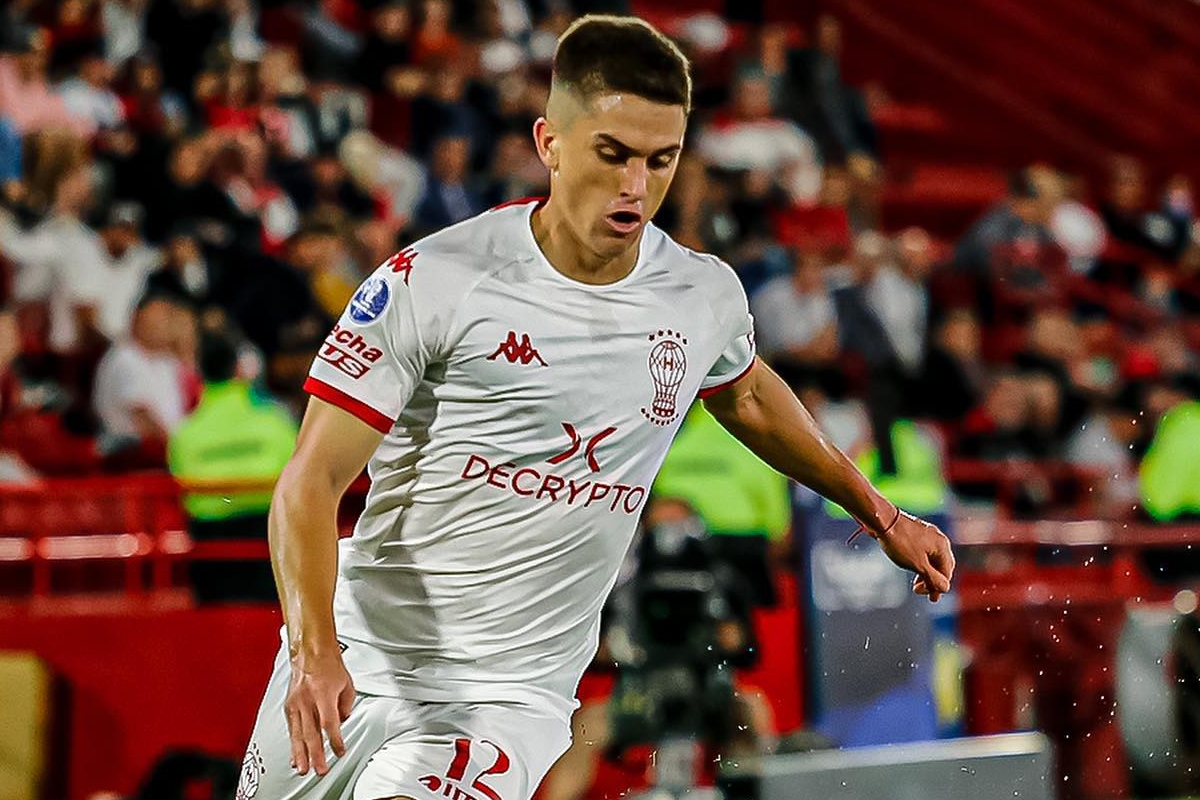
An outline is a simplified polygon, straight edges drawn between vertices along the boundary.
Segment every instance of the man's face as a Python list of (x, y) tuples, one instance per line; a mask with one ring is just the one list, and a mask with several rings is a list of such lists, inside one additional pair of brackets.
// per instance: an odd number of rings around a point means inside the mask
[(659, 209), (675, 173), (686, 127), (686, 116), (682, 106), (660, 104), (632, 94), (609, 93), (596, 96), (565, 124), (556, 119), (538, 129), (539, 154), (551, 169), (551, 191), (556, 203), (562, 203), (575, 238), (600, 258), (614, 258), (639, 241), (644, 226)]
[(137, 241), (137, 231), (132, 225), (110, 225), (101, 230), (101, 236), (111, 255), (115, 258), (121, 258)]

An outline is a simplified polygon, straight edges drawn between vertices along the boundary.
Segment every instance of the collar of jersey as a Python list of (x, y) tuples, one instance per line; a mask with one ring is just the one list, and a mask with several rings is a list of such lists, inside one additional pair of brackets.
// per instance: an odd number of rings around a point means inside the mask
[(590, 291), (604, 292), (618, 289), (632, 282), (638, 275), (645, 264), (647, 251), (647, 239), (653, 226), (648, 221), (644, 228), (638, 244), (638, 253), (634, 268), (625, 276), (614, 282), (602, 284), (591, 284), (576, 280), (562, 273), (551, 264), (537, 241), (532, 228), (532, 214), (543, 203), (529, 203), (523, 209), (524, 219), (523, 231), (533, 257), (540, 267), (554, 279), (573, 287)]

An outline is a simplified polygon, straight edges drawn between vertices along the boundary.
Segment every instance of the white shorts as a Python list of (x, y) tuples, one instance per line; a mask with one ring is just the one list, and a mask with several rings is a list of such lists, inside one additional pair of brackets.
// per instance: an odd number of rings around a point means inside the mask
[(236, 800), (378, 800), (400, 796), (423, 800), (529, 800), (550, 767), (570, 745), (570, 724), (554, 712), (521, 703), (454, 703), (413, 701), (399, 698), (359, 694), (341, 730), (347, 751), (342, 758), (334, 757), (327, 743), (324, 752), (331, 770), (321, 778), (311, 769), (302, 777), (290, 764), (291, 750), (284, 708), (291, 670), (285, 653), (281, 650), (261, 705), (242, 768)]

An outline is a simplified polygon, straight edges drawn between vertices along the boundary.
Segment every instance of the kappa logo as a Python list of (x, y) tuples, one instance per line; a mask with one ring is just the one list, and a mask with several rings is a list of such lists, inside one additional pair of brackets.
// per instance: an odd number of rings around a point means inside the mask
[(407, 248), (390, 257), (383, 266), (391, 269), (392, 273), (403, 273), (403, 280), (406, 286), (409, 285), (409, 280), (414, 263), (416, 251), (411, 248)]
[[(570, 446), (562, 452), (548, 459), (547, 463), (557, 465), (574, 456), (579, 450), (583, 443), (583, 438), (572, 424), (568, 422), (562, 422), (562, 427), (571, 440)], [(602, 469), (595, 455), (594, 451), (601, 441), (616, 432), (617, 428), (611, 426), (588, 438), (584, 453), (584, 457), (589, 468), (593, 472), (598, 472)]]
[(509, 330), (507, 337), (486, 360), (493, 361), (503, 355), (509, 363), (520, 363), (526, 366), (535, 360), (543, 367), (548, 366), (538, 351), (532, 344), (528, 333), (522, 334), (519, 341), (516, 332)]

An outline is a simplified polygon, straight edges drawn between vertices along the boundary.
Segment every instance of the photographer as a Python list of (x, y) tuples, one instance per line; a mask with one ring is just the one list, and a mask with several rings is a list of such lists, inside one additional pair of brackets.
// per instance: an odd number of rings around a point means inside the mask
[(709, 771), (715, 763), (730, 768), (773, 750), (773, 712), (760, 692), (741, 686), (733, 670), (749, 662), (757, 649), (750, 617), (752, 601), (737, 573), (714, 555), (709, 533), (688, 502), (672, 497), (657, 497), (646, 508), (641, 535), (635, 541), (606, 608), (601, 647), (584, 683), (605, 684), (600, 674), (607, 666), (616, 665), (615, 685), (584, 702), (573, 718), (573, 744), (550, 772), (543, 785), (545, 800), (581, 800), (596, 782), (603, 758), (616, 763), (625, 782), (616, 793), (637, 792), (652, 785), (680, 791), (695, 783), (706, 784), (718, 777)]

